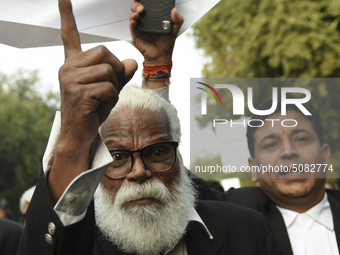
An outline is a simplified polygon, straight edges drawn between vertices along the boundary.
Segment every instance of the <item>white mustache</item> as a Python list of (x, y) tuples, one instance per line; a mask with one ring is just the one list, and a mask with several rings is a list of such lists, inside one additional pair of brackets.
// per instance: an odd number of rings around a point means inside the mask
[(124, 207), (124, 204), (133, 201), (140, 199), (147, 198), (154, 198), (158, 200), (163, 203), (171, 199), (171, 194), (169, 190), (161, 181), (157, 180), (149, 180), (141, 184), (128, 184), (121, 187), (117, 193), (115, 200), (115, 203), (120, 207)]

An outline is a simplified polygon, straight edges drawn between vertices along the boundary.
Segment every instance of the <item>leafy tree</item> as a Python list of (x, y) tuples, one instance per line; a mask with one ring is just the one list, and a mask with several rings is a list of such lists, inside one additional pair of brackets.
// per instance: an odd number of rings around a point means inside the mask
[(39, 78), (36, 71), (32, 72), (20, 70), (12, 75), (0, 74), (0, 167), (1, 171), (0, 186), (0, 197), (6, 198), (10, 203), (16, 215), (19, 213), (18, 206), (20, 197), (25, 190), (34, 185), (41, 170), (41, 165), (43, 153), (46, 145), (56, 108), (56, 106), (52, 103), (58, 101), (57, 96), (52, 93), (43, 96), (38, 93)]
[(237, 77), (241, 78), (266, 77), (340, 77), (340, 37), (339, 33), (340, 11), (340, 2), (336, 0), (311, 0), (307, 1), (287, 0), (222, 0), (201, 19), (194, 28), (194, 34), (197, 40), (197, 47), (204, 49), (206, 56), (212, 60), (205, 65), (203, 72), (205, 77)]

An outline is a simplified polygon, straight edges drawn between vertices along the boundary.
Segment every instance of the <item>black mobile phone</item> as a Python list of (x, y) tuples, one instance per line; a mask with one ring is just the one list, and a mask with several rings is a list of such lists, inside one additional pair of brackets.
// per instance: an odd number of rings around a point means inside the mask
[(144, 7), (144, 12), (140, 16), (138, 20), (136, 30), (141, 33), (162, 34), (171, 34), (172, 30), (173, 23), (171, 19), (171, 11), (175, 5), (175, 0), (138, 0)]

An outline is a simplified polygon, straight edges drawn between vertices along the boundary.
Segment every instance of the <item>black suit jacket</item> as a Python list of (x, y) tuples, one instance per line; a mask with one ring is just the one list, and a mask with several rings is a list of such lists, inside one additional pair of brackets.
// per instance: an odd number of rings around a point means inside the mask
[[(293, 255), (292, 249), (286, 227), (282, 215), (276, 206), (262, 190), (260, 187), (247, 187), (235, 189), (231, 188), (224, 193), (214, 189), (210, 189), (202, 179), (194, 177), (192, 178), (196, 185), (202, 199), (222, 201), (226, 201), (250, 208), (260, 212), (268, 219), (274, 231), (276, 237), (279, 241), (283, 249), (287, 255)], [(339, 252), (340, 254), (340, 190), (326, 190), (331, 208), (333, 216), (334, 225)]]
[(21, 236), (23, 232), (23, 226), (20, 224), (16, 222), (10, 220), (4, 219), (0, 219), (0, 254), (7, 255), (15, 255), (17, 252)]
[[(244, 208), (227, 203), (212, 201), (199, 201), (196, 209), (205, 224), (214, 238), (211, 240), (203, 226), (197, 222), (190, 222), (187, 233), (184, 237), (187, 249), (189, 255), (213, 255), (232, 254), (239, 255), (266, 254), (270, 255), (279, 254), (283, 254), (279, 245), (275, 239), (270, 226), (263, 216), (252, 210), (243, 210)], [(94, 254), (99, 255), (104, 255), (117, 254), (121, 255), (126, 254), (118, 250), (116, 246), (112, 245), (98, 234), (96, 236), (95, 250)]]
[[(196, 210), (208, 228), (214, 238), (211, 240), (204, 228), (200, 223), (192, 222), (188, 225), (187, 233), (184, 237), (189, 255), (220, 255), (224, 254), (247, 255), (259, 255), (264, 254), (268, 255), (283, 254), (282, 250), (276, 241), (270, 225), (262, 214), (246, 208), (229, 203), (214, 201), (199, 201)], [(53, 204), (50, 198), (44, 177), (41, 175), (27, 213), (26, 225), (23, 237), (20, 246), (18, 254), (37, 255), (58, 255), (75, 255), (79, 254), (84, 255), (103, 255), (114, 254), (118, 255), (127, 254), (118, 250), (117, 247), (111, 244), (103, 238), (100, 232), (95, 226), (93, 202), (91, 204), (84, 219), (70, 226), (64, 227), (53, 209)], [(48, 225), (52, 221), (56, 227), (56, 232), (52, 235), (53, 243), (48, 244), (45, 240), (45, 235), (48, 234)]]

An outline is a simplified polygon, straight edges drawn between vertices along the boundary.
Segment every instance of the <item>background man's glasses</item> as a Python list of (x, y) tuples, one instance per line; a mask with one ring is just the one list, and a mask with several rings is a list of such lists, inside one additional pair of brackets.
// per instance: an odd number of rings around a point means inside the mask
[(168, 170), (173, 167), (176, 161), (176, 149), (178, 146), (178, 142), (172, 141), (167, 142), (161, 142), (150, 144), (140, 149), (134, 150), (127, 150), (117, 149), (109, 150), (113, 159), (113, 161), (111, 165), (104, 175), (112, 179), (117, 179), (125, 177), (131, 170), (134, 162), (133, 153), (139, 153), (144, 164), (148, 170), (155, 172), (163, 172)]

